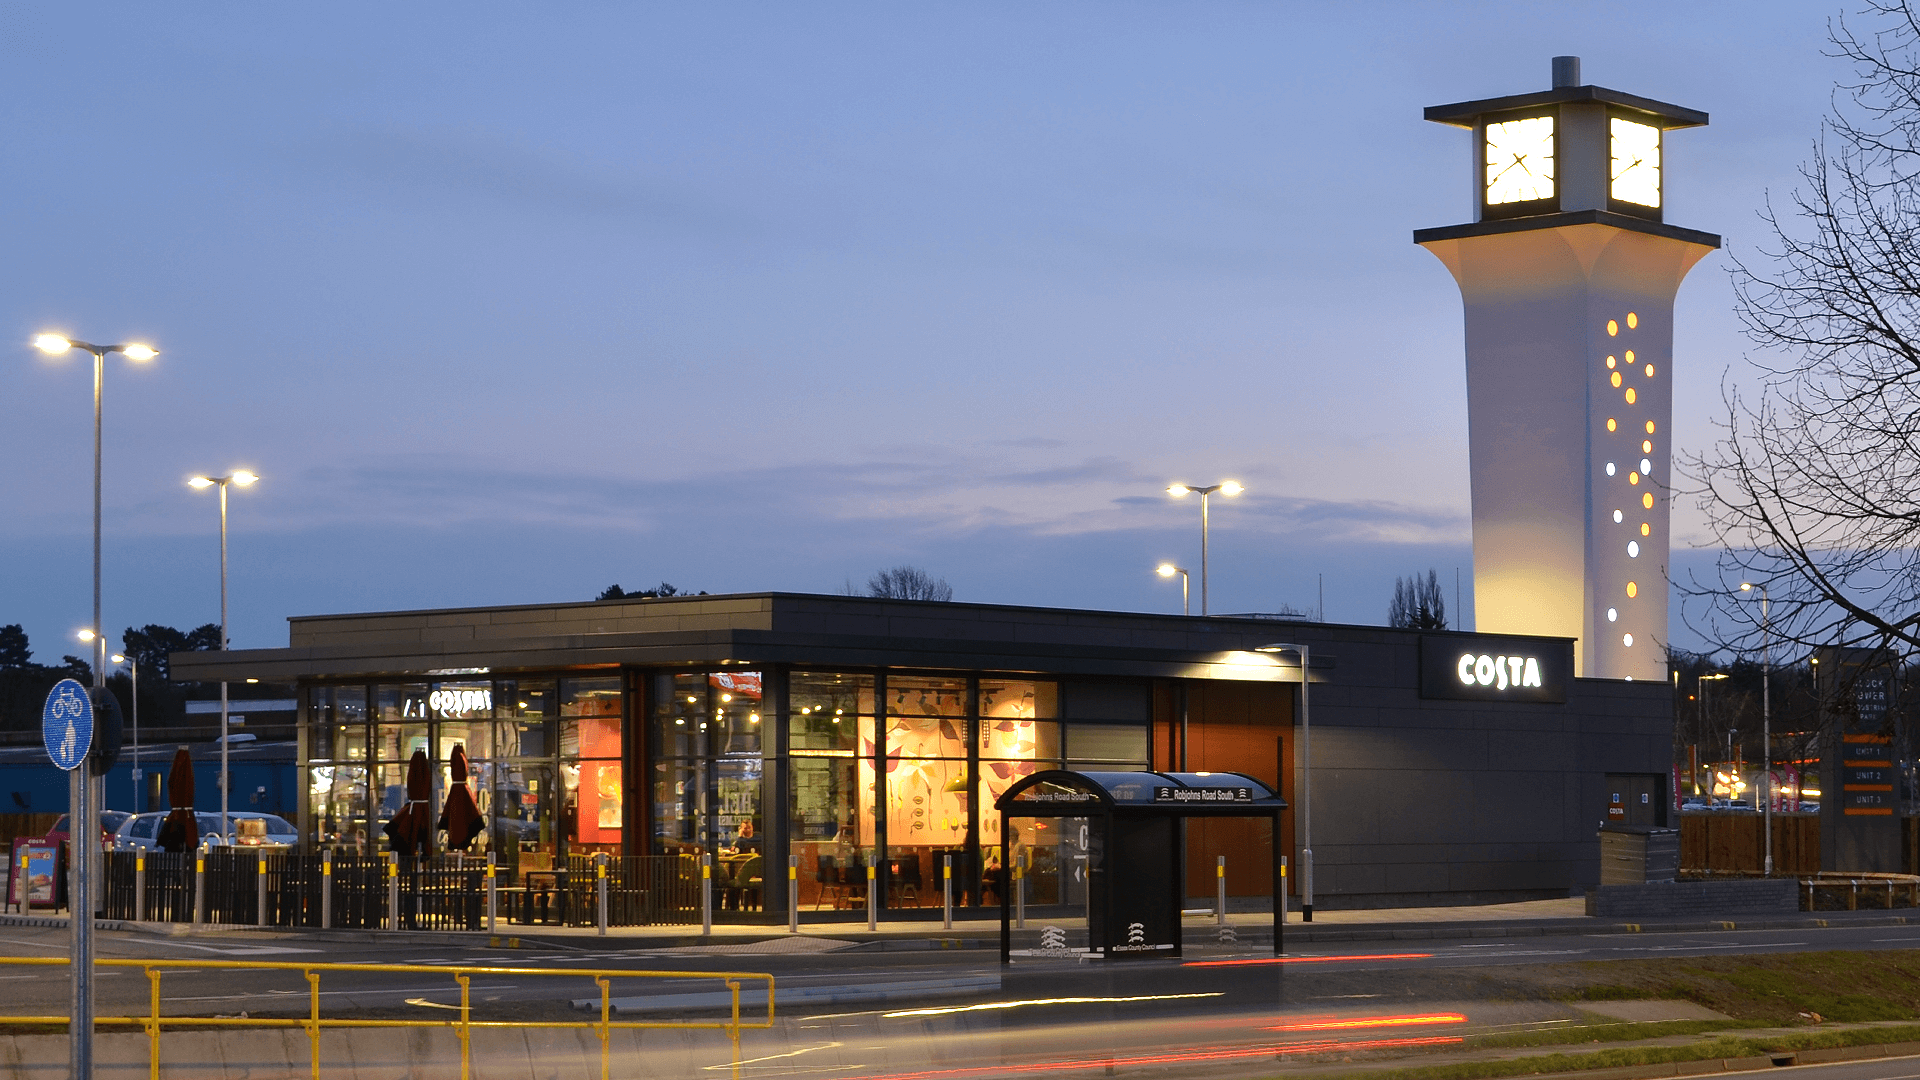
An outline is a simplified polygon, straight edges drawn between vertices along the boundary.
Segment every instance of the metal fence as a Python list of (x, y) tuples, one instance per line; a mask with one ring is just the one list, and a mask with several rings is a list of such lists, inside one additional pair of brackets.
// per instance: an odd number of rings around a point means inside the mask
[[(599, 917), (600, 878), (595, 856), (571, 855), (561, 869), (515, 873), (501, 866), (490, 876), (485, 861), (456, 854), (418, 860), (344, 854), (324, 855), (232, 849), (179, 853), (112, 852), (106, 857), (105, 914), (115, 919), (293, 927), (477, 930), (487, 928), (490, 894), (498, 918), (510, 924), (596, 925)], [(683, 856), (625, 856), (606, 859), (607, 923), (612, 926), (687, 925), (702, 921), (698, 862)]]
[[(149, 1077), (160, 1080), (163, 1032), (240, 1027), (301, 1030), (308, 1038), (311, 1077), (320, 1080), (322, 1069), (322, 1033), (328, 1029), (377, 1028), (451, 1029), (459, 1044), (459, 1078), (471, 1077), (471, 1045), (474, 1029), (586, 1030), (598, 1037), (602, 1080), (610, 1076), (612, 1031), (621, 1030), (670, 1029), (720, 1031), (730, 1043), (728, 1063), (705, 1066), (706, 1072), (729, 1066), (732, 1078), (740, 1077), (742, 1031), (772, 1029), (775, 1017), (775, 977), (767, 973), (599, 969), (304, 963), (242, 961), (97, 959), (93, 966), (141, 971), (150, 982), (149, 1010), (143, 1015), (96, 1016), (96, 1026), (138, 1028), (148, 1036)], [(304, 1018), (163, 1015), (161, 981), (164, 973), (208, 970), (285, 973), (291, 986), (304, 986), (308, 1015)], [(414, 979), (441, 978), (451, 979), (460, 996), (457, 1018), (330, 1018), (322, 1015), (322, 976), (364, 974), (404, 974)], [(597, 1019), (576, 1021), (492, 1019), (474, 1020), (469, 981), (476, 975), (510, 975), (515, 978), (590, 979), (598, 987)], [(614, 981), (636, 980), (715, 981), (727, 1001), (723, 1019), (615, 1020), (611, 995)], [(0, 966), (21, 966), (30, 973), (36, 968), (69, 966), (66, 958), (0, 957)], [(69, 1024), (70, 1017), (0, 1014), (0, 1026)], [(756, 998), (765, 995), (765, 1019), (757, 1019), (758, 1001), (751, 1002), (752, 1013), (743, 1013), (742, 987)]]

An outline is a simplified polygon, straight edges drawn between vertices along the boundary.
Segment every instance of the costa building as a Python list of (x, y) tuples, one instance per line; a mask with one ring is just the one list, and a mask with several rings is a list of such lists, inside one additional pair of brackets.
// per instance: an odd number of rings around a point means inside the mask
[[(1311, 798), (1316, 907), (1507, 901), (1570, 896), (1598, 883), (1597, 825), (1625, 802), (1654, 824), (1665, 820), (1673, 709), (1666, 683), (1575, 678), (1572, 639), (1425, 632), (1256, 618), (1182, 616), (775, 593), (523, 606), (293, 617), (288, 648), (174, 654), (175, 679), (297, 683), (302, 843), (364, 852), (384, 849), (383, 823), (402, 804), (408, 758), (423, 749), (436, 767), (438, 806), (455, 745), (465, 747), (487, 832), (481, 841), (510, 872), (553, 867), (571, 853), (759, 855), (774, 869), (798, 856), (802, 913), (825, 912), (856, 895), (871, 864), (884, 907), (939, 907), (943, 857), (952, 856), (960, 903), (997, 905), (998, 796), (1023, 775), (1045, 768), (1243, 772), (1277, 787), (1287, 801), (1282, 848), (1297, 862)], [(1212, 896), (1214, 855), (1227, 854), (1230, 893), (1270, 896), (1266, 823), (1217, 819), (1188, 826), (1188, 896)], [(1016, 836), (1035, 869), (1072, 858), (1060, 838)], [(763, 916), (784, 918), (785, 890), (769, 888)], [(1299, 645), (1307, 646), (1310, 707), (1303, 718)], [(1064, 869), (1054, 902), (1074, 902)]]

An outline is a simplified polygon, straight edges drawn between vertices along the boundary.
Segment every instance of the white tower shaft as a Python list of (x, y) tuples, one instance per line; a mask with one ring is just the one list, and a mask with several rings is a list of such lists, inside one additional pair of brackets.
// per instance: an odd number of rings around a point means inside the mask
[(1682, 279), (1713, 245), (1597, 223), (1534, 227), (1422, 241), (1453, 273), (1465, 305), (1476, 630), (1578, 638), (1575, 673), (1587, 677), (1665, 680), (1670, 522), (1673, 303)]

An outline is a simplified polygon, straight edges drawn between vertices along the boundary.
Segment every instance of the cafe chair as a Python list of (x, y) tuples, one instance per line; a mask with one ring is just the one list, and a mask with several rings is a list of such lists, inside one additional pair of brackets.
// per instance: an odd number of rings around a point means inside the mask
[(906, 906), (910, 897), (914, 907), (921, 906), (921, 889), (923, 878), (919, 856), (913, 855), (899, 860), (893, 864), (892, 883), (893, 898), (899, 906)]
[(817, 859), (814, 877), (819, 890), (816, 902), (816, 911), (825, 904), (830, 896), (837, 907), (845, 892), (845, 887), (834, 857), (827, 855), (819, 855)]
[(733, 890), (737, 900), (737, 911), (760, 910), (762, 905), (764, 858), (759, 855), (755, 855), (735, 869)]

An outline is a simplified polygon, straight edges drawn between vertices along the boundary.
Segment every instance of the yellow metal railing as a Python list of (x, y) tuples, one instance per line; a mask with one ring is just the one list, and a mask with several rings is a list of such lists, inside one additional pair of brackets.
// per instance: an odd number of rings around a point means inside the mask
[[(137, 1026), (148, 1034), (150, 1078), (159, 1080), (161, 1030), (201, 1027), (303, 1028), (310, 1041), (312, 1077), (319, 1080), (321, 1064), (320, 1039), (323, 1028), (452, 1028), (461, 1046), (461, 1079), (469, 1078), (472, 1029), (593, 1029), (601, 1046), (601, 1080), (610, 1080), (610, 1035), (615, 1029), (705, 1029), (726, 1031), (731, 1042), (732, 1076), (739, 1078), (741, 1030), (772, 1028), (774, 1020), (774, 976), (766, 973), (726, 972), (686, 972), (610, 969), (539, 969), (479, 966), (178, 960), (96, 959), (96, 966), (141, 969), (150, 983), (149, 1010), (145, 1016), (96, 1016), (95, 1025)], [(301, 973), (309, 987), (309, 1015), (304, 1019), (162, 1016), (161, 976), (166, 969), (282, 971)], [(320, 979), (324, 973), (423, 973), (451, 977), (461, 992), (458, 1019), (327, 1019), (320, 1015)], [(600, 989), (599, 1020), (571, 1022), (472, 1020), (469, 983), (474, 975), (511, 975), (516, 977), (591, 978)], [(717, 979), (731, 995), (730, 1018), (710, 1021), (617, 1021), (612, 1019), (611, 988), (613, 979)], [(750, 980), (764, 980), (767, 996), (765, 1020), (743, 1021), (741, 1013), (741, 983)], [(69, 1016), (0, 1016), (0, 1025), (68, 1024)], [(66, 958), (0, 957), (0, 966), (68, 966)]]

